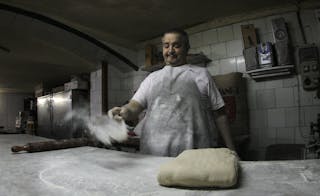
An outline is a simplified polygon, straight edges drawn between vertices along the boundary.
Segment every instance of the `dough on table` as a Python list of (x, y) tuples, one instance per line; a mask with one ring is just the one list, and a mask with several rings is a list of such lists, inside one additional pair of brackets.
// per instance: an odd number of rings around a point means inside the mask
[(164, 164), (160, 167), (160, 171), (157, 178), (160, 185), (167, 186), (199, 187), (222, 187), (224, 188), (233, 186), (237, 183), (238, 173), (238, 158), (235, 152), (230, 150), (226, 148), (209, 148), (205, 149), (201, 149), (185, 150), (174, 159)]

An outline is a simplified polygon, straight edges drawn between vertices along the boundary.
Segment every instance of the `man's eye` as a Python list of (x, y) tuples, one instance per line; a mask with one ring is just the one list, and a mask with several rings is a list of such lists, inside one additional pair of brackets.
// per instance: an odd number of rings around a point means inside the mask
[(168, 48), (170, 46), (168, 44), (164, 44), (163, 46), (164, 48)]

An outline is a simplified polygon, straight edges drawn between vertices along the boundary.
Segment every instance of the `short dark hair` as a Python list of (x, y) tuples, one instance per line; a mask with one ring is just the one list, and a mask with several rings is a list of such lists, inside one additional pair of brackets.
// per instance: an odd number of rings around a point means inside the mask
[(163, 38), (166, 34), (171, 33), (175, 33), (181, 35), (186, 47), (187, 51), (190, 49), (189, 38), (188, 34), (184, 31), (184, 30), (175, 28), (173, 29), (172, 29), (165, 31), (162, 35)]

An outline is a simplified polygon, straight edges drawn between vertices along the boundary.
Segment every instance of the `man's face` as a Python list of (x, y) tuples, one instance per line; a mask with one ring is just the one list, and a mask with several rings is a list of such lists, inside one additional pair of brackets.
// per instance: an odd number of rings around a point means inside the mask
[(176, 66), (182, 65), (186, 63), (187, 49), (180, 34), (174, 33), (166, 33), (162, 39), (163, 50), (163, 54), (164, 60), (167, 65)]

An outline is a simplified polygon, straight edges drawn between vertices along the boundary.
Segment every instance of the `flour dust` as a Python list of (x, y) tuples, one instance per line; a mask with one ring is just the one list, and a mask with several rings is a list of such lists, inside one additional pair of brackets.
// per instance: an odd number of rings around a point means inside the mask
[(65, 120), (68, 121), (72, 120), (73, 126), (78, 127), (84, 126), (86, 128), (86, 132), (92, 137), (96, 139), (104, 144), (108, 146), (112, 145), (113, 141), (121, 142), (126, 141), (128, 137), (126, 125), (123, 120), (115, 120), (112, 116), (111, 112), (108, 113), (108, 115), (89, 116), (87, 109), (76, 109), (70, 112), (65, 115)]

